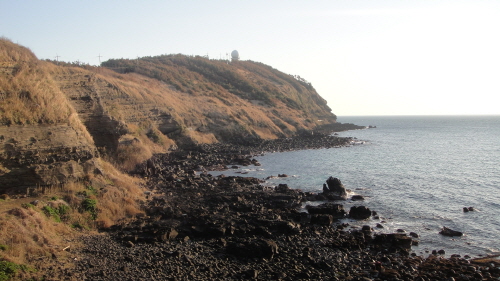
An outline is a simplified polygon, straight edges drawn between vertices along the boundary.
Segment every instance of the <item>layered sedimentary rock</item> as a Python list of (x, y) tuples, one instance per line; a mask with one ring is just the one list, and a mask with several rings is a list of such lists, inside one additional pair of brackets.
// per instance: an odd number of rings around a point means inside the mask
[(90, 173), (100, 173), (98, 154), (95, 147), (86, 137), (69, 125), (63, 124), (55, 125), (22, 125), (0, 126), (0, 192), (4, 192), (14, 188), (19, 192), (24, 192), (27, 187), (34, 187), (42, 185), (58, 184), (81, 178)]

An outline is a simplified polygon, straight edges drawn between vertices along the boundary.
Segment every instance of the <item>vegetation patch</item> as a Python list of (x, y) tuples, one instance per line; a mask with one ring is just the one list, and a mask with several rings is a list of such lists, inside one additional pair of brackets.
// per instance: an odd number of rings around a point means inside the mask
[(71, 208), (67, 205), (62, 204), (57, 207), (48, 206), (44, 206), (42, 209), (43, 211), (47, 216), (52, 218), (57, 222), (65, 221), (69, 219), (69, 216)]
[(34, 270), (24, 265), (20, 265), (12, 262), (6, 261), (0, 261), (0, 281), (5, 281), (10, 279), (14, 277), (18, 272), (20, 270), (27, 272), (30, 271), (34, 271)]
[(94, 199), (87, 198), (82, 201), (81, 206), (84, 211), (90, 213), (91, 217), (92, 220), (96, 220), (98, 215), (97, 202), (97, 201), (98, 200)]

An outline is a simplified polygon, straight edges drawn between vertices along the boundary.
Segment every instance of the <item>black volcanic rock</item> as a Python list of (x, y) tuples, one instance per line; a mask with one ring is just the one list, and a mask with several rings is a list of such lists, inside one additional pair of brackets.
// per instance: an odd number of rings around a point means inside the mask
[(371, 217), (372, 213), (370, 209), (364, 206), (352, 206), (349, 212), (349, 216), (354, 219), (361, 220), (367, 219)]
[(307, 205), (306, 208), (310, 214), (326, 214), (331, 215), (335, 219), (340, 219), (344, 217), (345, 217), (346, 213), (344, 209), (343, 205), (339, 204), (327, 203), (325, 203), (318, 206), (313, 206)]
[(458, 236), (463, 236), (463, 233), (459, 231), (456, 231), (446, 227), (443, 227), (441, 231), (439, 233), (445, 236), (451, 236), (449, 237)]
[(241, 258), (264, 258), (269, 260), (273, 258), (278, 252), (278, 246), (274, 241), (265, 239), (256, 239), (251, 241), (237, 242), (229, 244), (228, 243), (227, 250), (228, 253)]
[(347, 192), (345, 188), (339, 179), (331, 176), (327, 179), (326, 184), (323, 185), (323, 195), (327, 197), (330, 200), (346, 200), (347, 198)]

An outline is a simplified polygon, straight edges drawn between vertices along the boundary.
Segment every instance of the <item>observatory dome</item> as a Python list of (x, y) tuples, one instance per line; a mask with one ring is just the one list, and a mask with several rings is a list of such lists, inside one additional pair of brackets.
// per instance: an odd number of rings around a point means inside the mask
[(237, 50), (233, 50), (231, 53), (231, 56), (233, 60), (238, 60), (239, 58), (239, 54)]

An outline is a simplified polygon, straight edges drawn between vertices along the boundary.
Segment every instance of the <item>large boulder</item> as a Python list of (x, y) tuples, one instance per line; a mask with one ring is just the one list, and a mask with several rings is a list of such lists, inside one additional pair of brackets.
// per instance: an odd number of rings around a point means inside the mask
[(456, 231), (446, 227), (443, 227), (441, 231), (439, 233), (445, 236), (451, 236), (449, 237), (458, 236), (463, 236), (463, 233), (459, 231)]
[(372, 213), (370, 209), (364, 206), (352, 206), (349, 212), (349, 216), (354, 219), (358, 220), (362, 220), (367, 219), (371, 217)]
[(310, 214), (324, 214), (331, 215), (335, 219), (340, 219), (345, 217), (346, 215), (343, 205), (339, 204), (327, 203), (326, 203), (316, 206), (307, 205), (306, 208)]
[(327, 179), (326, 184), (323, 184), (323, 195), (327, 197), (330, 200), (346, 200), (347, 198), (347, 192), (345, 188), (339, 179), (331, 176)]
[(274, 255), (278, 253), (278, 246), (273, 240), (259, 239), (254, 240), (241, 242), (236, 242), (228, 244), (226, 249), (228, 253), (241, 258), (264, 258), (269, 260), (273, 258)]
[(374, 238), (374, 244), (383, 246), (389, 248), (397, 248), (410, 249), (413, 242), (413, 240), (405, 234), (399, 233), (392, 233), (388, 234), (376, 234)]

